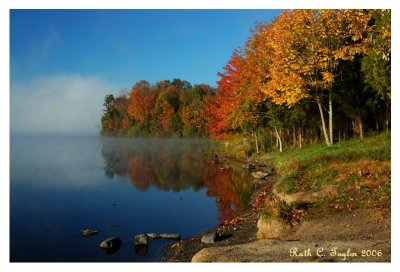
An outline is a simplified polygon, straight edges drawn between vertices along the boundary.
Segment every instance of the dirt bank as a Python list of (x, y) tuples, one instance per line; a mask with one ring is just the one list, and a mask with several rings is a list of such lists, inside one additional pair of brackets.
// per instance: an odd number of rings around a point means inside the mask
[[(381, 180), (390, 183), (390, 167), (386, 179), (376, 179), (376, 183), (370, 183), (367, 192), (368, 199), (361, 198), (357, 200), (357, 195), (365, 196), (357, 192), (362, 190), (357, 188), (356, 182), (350, 184), (354, 190), (341, 190), (342, 195), (338, 195), (337, 186), (329, 185), (324, 185), (314, 190), (307, 190), (290, 194), (284, 193), (271, 192), (276, 177), (272, 177), (253, 197), (248, 212), (226, 224), (216, 227), (189, 239), (166, 246), (163, 261), (168, 262), (391, 262), (391, 221), (390, 200), (386, 196), (374, 199), (374, 192), (383, 188)], [(219, 240), (212, 244), (205, 244), (201, 242), (202, 235), (211, 232), (217, 233)], [(359, 175), (364, 181), (368, 180), (368, 176)], [(295, 220), (287, 221), (288, 217)], [(343, 203), (342, 198), (348, 201)]]
[(317, 218), (310, 218), (278, 239), (263, 239), (243, 244), (205, 248), (193, 256), (192, 262), (327, 262), (389, 262), (391, 258), (390, 227), (390, 210), (368, 209), (366, 210), (357, 210), (350, 212), (342, 211)]
[[(231, 221), (230, 224), (218, 226), (199, 235), (170, 245), (166, 247), (163, 261), (168, 262), (294, 262), (387, 262), (391, 260), (391, 217), (389, 208), (379, 208), (348, 210), (321, 209), (309, 210), (301, 223), (291, 227), (277, 239), (263, 239), (257, 240), (257, 222), (259, 218), (260, 207), (256, 206), (258, 202), (263, 202), (261, 198), (265, 197), (271, 185), (267, 184), (253, 199), (251, 211)], [(202, 235), (209, 232), (215, 232), (219, 234), (220, 240), (213, 244), (202, 244), (201, 239)]]

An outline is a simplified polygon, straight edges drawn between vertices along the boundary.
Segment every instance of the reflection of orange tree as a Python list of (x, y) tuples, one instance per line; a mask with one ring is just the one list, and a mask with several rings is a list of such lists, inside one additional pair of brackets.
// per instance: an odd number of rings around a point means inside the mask
[(207, 195), (216, 198), (218, 210), (219, 210), (219, 220), (222, 222), (230, 219), (238, 215), (239, 213), (244, 211), (250, 199), (252, 192), (252, 186), (249, 177), (244, 173), (238, 173), (230, 169), (221, 170), (219, 165), (212, 164), (208, 164), (206, 172), (202, 179), (207, 189)]
[(102, 154), (105, 160), (105, 172), (108, 177), (112, 178), (115, 174), (124, 177), (129, 177), (133, 186), (143, 192), (153, 186), (162, 191), (172, 190), (177, 192), (191, 188), (196, 191), (206, 186), (208, 196), (216, 198), (220, 222), (230, 219), (245, 210), (252, 192), (251, 182), (245, 173), (239, 173), (229, 169), (220, 170), (221, 165), (206, 163), (205, 153), (212, 154), (212, 142), (193, 140), (162, 140), (156, 141), (112, 139), (103, 141)]
[(130, 179), (133, 185), (141, 191), (146, 191), (150, 186), (150, 182), (155, 180), (155, 175), (153, 167), (150, 160), (144, 154), (139, 154), (128, 159), (128, 167), (130, 174)]

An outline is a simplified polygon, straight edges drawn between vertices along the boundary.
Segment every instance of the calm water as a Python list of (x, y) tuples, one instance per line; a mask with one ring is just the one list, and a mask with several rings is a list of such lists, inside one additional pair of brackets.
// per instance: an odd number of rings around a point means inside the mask
[[(171, 139), (138, 139), (60, 136), (12, 136), (10, 143), (10, 258), (12, 262), (28, 261), (97, 262), (156, 262), (161, 260), (164, 246), (172, 241), (166, 240), (150, 240), (146, 256), (139, 255), (134, 251), (133, 238), (135, 234), (152, 232), (161, 233), (178, 233), (183, 238), (188, 238), (233, 217), (245, 209), (253, 190), (249, 176), (245, 172), (228, 170), (221, 171), (220, 166), (210, 163), (210, 158), (216, 143), (205, 140)], [(120, 236), (123, 246), (117, 251), (109, 256), (99, 249), (100, 241), (111, 236)], [(86, 237), (80, 236), (80, 230), (88, 228), (100, 231), (97, 235)]]

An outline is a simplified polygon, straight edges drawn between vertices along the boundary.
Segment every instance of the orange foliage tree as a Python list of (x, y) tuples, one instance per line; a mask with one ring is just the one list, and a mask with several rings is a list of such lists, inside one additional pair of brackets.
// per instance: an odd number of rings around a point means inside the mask
[[(369, 16), (364, 10), (293, 10), (283, 12), (276, 20), (264, 27), (259, 27), (256, 39), (261, 39), (256, 43), (263, 45), (255, 50), (265, 50), (266, 45), (269, 50), (263, 57), (272, 61), (267, 79), (261, 84), (260, 89), (277, 104), (295, 105), (303, 98), (313, 98), (317, 102), (320, 113), (323, 130), (327, 145), (333, 145), (333, 120), (332, 95), (333, 85), (340, 72), (339, 68), (342, 61), (352, 61), (357, 54), (363, 53), (363, 45), (368, 28)], [(323, 98), (328, 95), (328, 107), (329, 123), (329, 133), (326, 128), (323, 107)]]
[(130, 94), (130, 99), (128, 107), (128, 112), (129, 116), (133, 117), (135, 120), (139, 122), (148, 130), (152, 113), (157, 96), (155, 92), (148, 89), (137, 88), (132, 90)]

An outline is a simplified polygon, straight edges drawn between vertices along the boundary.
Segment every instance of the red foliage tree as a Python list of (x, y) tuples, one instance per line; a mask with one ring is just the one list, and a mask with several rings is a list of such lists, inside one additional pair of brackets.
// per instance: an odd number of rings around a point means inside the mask
[(224, 138), (230, 130), (235, 129), (237, 123), (235, 119), (241, 104), (241, 97), (239, 93), (240, 79), (240, 69), (241, 65), (244, 61), (238, 52), (234, 52), (229, 62), (224, 68), (225, 72), (216, 74), (221, 78), (218, 82), (218, 91), (216, 95), (212, 97), (211, 96), (206, 99), (206, 103), (207, 107), (206, 114), (208, 121), (207, 128), (212, 136), (218, 139)]

